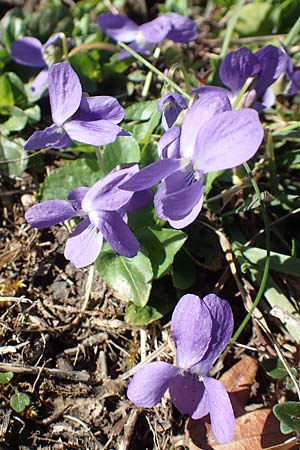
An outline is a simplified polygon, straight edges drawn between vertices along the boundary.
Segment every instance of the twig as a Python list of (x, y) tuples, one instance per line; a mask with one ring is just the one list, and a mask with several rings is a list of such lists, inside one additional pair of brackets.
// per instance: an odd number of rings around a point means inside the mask
[(6, 363), (0, 362), (0, 371), (6, 372), (10, 372), (24, 374), (34, 374), (38, 375), (42, 371), (45, 375), (52, 376), (56, 378), (68, 380), (76, 382), (86, 382), (90, 381), (90, 374), (85, 371), (69, 371), (52, 368), (41, 367), (37, 367), (25, 366), (16, 364)]
[(138, 409), (133, 409), (130, 413), (129, 417), (125, 426), (124, 427), (124, 433), (122, 441), (118, 448), (118, 450), (128, 450), (130, 443), (134, 430), (135, 425), (140, 412), (140, 410)]

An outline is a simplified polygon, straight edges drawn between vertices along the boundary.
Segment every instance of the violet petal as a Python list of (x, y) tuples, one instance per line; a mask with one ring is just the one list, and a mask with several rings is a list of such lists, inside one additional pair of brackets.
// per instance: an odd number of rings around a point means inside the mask
[(91, 224), (88, 218), (85, 218), (75, 229), (67, 241), (64, 253), (65, 258), (69, 260), (78, 268), (82, 268), (87, 266), (94, 262), (101, 250), (103, 241), (103, 237), (101, 233), (96, 228), (93, 224)]
[(53, 121), (56, 125), (61, 126), (76, 112), (79, 107), (82, 95), (82, 90), (79, 78), (68, 62), (64, 62), (57, 64), (55, 64), (49, 69), (48, 86), (50, 102)]
[(180, 158), (180, 141), (181, 127), (174, 126), (164, 133), (160, 139), (158, 143), (157, 149), (158, 153), (161, 158)]
[(176, 375), (178, 373), (178, 369), (173, 365), (160, 361), (153, 362), (146, 365), (135, 373), (128, 386), (127, 395), (130, 400), (136, 405), (140, 407), (153, 407), (161, 400), (171, 381)]
[(263, 129), (256, 110), (246, 109), (234, 111), (227, 111), (217, 115), (209, 120), (201, 129), (198, 134), (193, 162), (195, 166), (207, 173), (218, 170), (232, 168), (250, 159), (257, 151), (263, 138)]
[(114, 211), (92, 211), (89, 215), (91, 221), (101, 232), (106, 240), (115, 251), (121, 255), (130, 258), (136, 256), (139, 250), (139, 244), (136, 238), (120, 215)]
[(64, 124), (64, 128), (72, 139), (80, 142), (96, 146), (105, 145), (114, 142), (121, 130), (119, 126), (112, 122), (108, 120), (83, 121), (79, 120), (72, 120)]
[(177, 348), (177, 361), (180, 368), (187, 369), (200, 361), (206, 352), (211, 339), (212, 321), (210, 313), (205, 302), (197, 296), (192, 294), (185, 294), (179, 301), (174, 310), (171, 321), (171, 332)]
[(43, 130), (34, 132), (27, 141), (24, 146), (24, 150), (35, 150), (48, 147), (55, 147), (56, 143), (57, 145), (65, 135), (64, 130), (60, 129), (59, 130), (57, 126), (53, 125)]
[(166, 15), (162, 15), (140, 26), (139, 29), (147, 43), (156, 44), (160, 43), (167, 35), (171, 28), (171, 24), (169, 20), (164, 16)]
[(42, 46), (41, 42), (37, 39), (33, 37), (24, 37), (13, 42), (10, 50), (13, 59), (18, 63), (27, 66), (43, 68), (48, 66), (47, 65), (44, 60), (42, 54)]
[(258, 60), (260, 64), (261, 68), (258, 81), (255, 87), (257, 93), (257, 97), (260, 97), (269, 86), (274, 83), (285, 70), (287, 62), (287, 58), (284, 52), (278, 48), (272, 45), (268, 45), (263, 47), (254, 54)]
[(123, 120), (125, 114), (124, 110), (119, 103), (118, 100), (110, 96), (95, 96), (93, 97), (82, 97), (78, 112), (79, 116), (78, 115), (79, 120), (88, 121), (93, 121), (101, 119), (107, 120), (117, 124)]
[(180, 373), (171, 380), (169, 388), (172, 401), (177, 409), (183, 414), (188, 414), (194, 417), (194, 414), (197, 410), (198, 414), (198, 418), (205, 416), (208, 412), (208, 407), (207, 402), (204, 396), (205, 391), (203, 383), (199, 381), (197, 375), (189, 373), (181, 374)]
[(71, 203), (74, 209), (78, 211), (82, 209), (82, 201), (85, 196), (90, 189), (91, 188), (85, 187), (80, 187), (70, 192), (67, 198)]
[(50, 200), (36, 204), (29, 208), (25, 214), (25, 218), (30, 225), (34, 228), (47, 228), (57, 224), (71, 218), (75, 216), (75, 212), (72, 206), (69, 202), (62, 200)]
[(210, 415), (212, 430), (220, 444), (225, 444), (231, 442), (233, 438), (235, 423), (234, 415), (231, 403), (227, 392), (222, 384), (218, 381), (209, 377), (203, 377), (203, 382), (208, 395), (208, 399)]
[(196, 23), (192, 20), (176, 13), (165, 13), (160, 17), (166, 17), (170, 22), (171, 28), (166, 37), (166, 38), (179, 43), (187, 43), (197, 39), (197, 28)]
[(48, 84), (48, 69), (43, 69), (45, 70), (41, 70), (34, 80), (30, 86), (33, 96), (38, 96), (42, 94), (46, 89)]
[(98, 22), (101, 29), (109, 36), (117, 41), (126, 42), (131, 42), (135, 40), (136, 34), (139, 28), (137, 24), (127, 17), (123, 15), (108, 13), (103, 13), (98, 18)]

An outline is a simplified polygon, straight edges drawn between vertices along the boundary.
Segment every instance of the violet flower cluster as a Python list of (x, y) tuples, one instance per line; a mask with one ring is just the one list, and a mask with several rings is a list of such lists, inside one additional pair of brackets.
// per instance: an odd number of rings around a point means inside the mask
[(34, 150), (51, 146), (58, 149), (67, 147), (71, 145), (73, 140), (96, 146), (103, 145), (114, 142), (117, 136), (129, 134), (117, 125), (124, 118), (124, 110), (115, 98), (107, 96), (84, 97), (79, 78), (68, 62), (63, 62), (58, 64), (54, 64), (49, 70), (48, 83), (49, 95), (53, 124), (44, 130), (34, 132), (25, 144), (24, 148), (27, 150)]
[(206, 295), (203, 300), (195, 295), (187, 294), (180, 299), (173, 313), (171, 323), (171, 333), (176, 345), (176, 356), (177, 364), (173, 365), (160, 361), (147, 364), (135, 374), (129, 384), (127, 394), (130, 400), (139, 407), (152, 407), (159, 402), (167, 389), (176, 408), (183, 414), (188, 414), (194, 419), (199, 419), (209, 414), (213, 433), (221, 444), (232, 441), (234, 429), (234, 415), (229, 397), (223, 385), (218, 381), (212, 378), (208, 374), (213, 364), (229, 342), (233, 329), (233, 317), (229, 303), (213, 294)]
[(249, 107), (253, 105), (258, 110), (271, 107), (274, 103), (275, 98), (270, 86), (285, 72), (287, 63), (287, 56), (282, 50), (272, 45), (267, 45), (254, 53), (245, 47), (239, 49), (228, 53), (223, 60), (219, 69), (219, 76), (221, 81), (227, 89), (210, 86), (201, 87), (193, 90), (193, 92), (203, 93), (212, 90), (217, 91), (224, 90), (233, 104), (237, 96), (246, 82), (248, 78), (253, 77), (254, 79), (250, 87), (243, 106)]
[(179, 229), (185, 227), (194, 221), (202, 208), (205, 183), (205, 175), (213, 171), (232, 168), (248, 160), (257, 152), (263, 137), (263, 129), (256, 111), (248, 108), (232, 111), (231, 105), (227, 95), (221, 91), (202, 94), (187, 111), (181, 126), (172, 126), (162, 137), (158, 146), (159, 155), (161, 159), (151, 164), (132, 176), (129, 180), (122, 183), (119, 187), (133, 191), (142, 191), (160, 182), (154, 198), (155, 210), (158, 217), (169, 222), (172, 227)]
[[(100, 28), (110, 37), (117, 41), (128, 43), (130, 47), (138, 53), (149, 54), (155, 45), (160, 44), (165, 38), (179, 43), (189, 43), (197, 38), (196, 24), (190, 19), (175, 13), (166, 13), (150, 21), (139, 26), (132, 20), (126, 16), (117, 14), (105, 13), (99, 16), (98, 21)], [(125, 50), (119, 54), (119, 58), (130, 56)]]
[(41, 70), (31, 85), (31, 92), (36, 96), (41, 94), (46, 89), (48, 81), (48, 70), (51, 65), (60, 61), (62, 57), (62, 41), (59, 33), (56, 33), (49, 38), (45, 44), (42, 44), (37, 38), (31, 37), (24, 37), (13, 42), (10, 50), (12, 58), (18, 63), (27, 66), (41, 69)]
[(68, 219), (75, 218), (83, 219), (77, 226), (70, 236), (66, 244), (64, 255), (78, 268), (87, 266), (95, 261), (101, 249), (104, 238), (118, 254), (128, 257), (133, 257), (139, 252), (139, 243), (129, 228), (126, 222), (126, 212), (135, 210), (146, 206), (152, 198), (148, 191), (137, 194), (119, 189), (120, 183), (127, 179), (139, 170), (138, 165), (135, 164), (128, 168), (112, 171), (97, 182), (91, 188), (85, 187), (79, 187), (68, 194), (68, 201), (62, 200), (51, 200), (36, 204), (29, 209), (25, 215), (26, 220), (32, 227), (41, 229), (50, 227)]

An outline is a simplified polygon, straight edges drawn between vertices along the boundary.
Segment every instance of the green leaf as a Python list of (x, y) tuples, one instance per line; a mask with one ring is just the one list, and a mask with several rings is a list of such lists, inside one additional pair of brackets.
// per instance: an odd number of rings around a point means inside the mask
[(270, 16), (272, 12), (273, 6), (271, 3), (264, 2), (253, 2), (243, 6), (240, 12), (238, 20), (235, 28), (240, 36), (249, 36), (272, 33), (273, 22)]
[(286, 167), (289, 169), (293, 169), (297, 170), (300, 169), (300, 149), (295, 149), (297, 150), (288, 151), (281, 155), (277, 158), (277, 165), (280, 167)]
[(286, 434), (292, 431), (300, 432), (300, 402), (289, 401), (287, 402), (275, 405), (273, 409), (274, 414), (281, 423), (281, 431)]
[(196, 280), (196, 276), (195, 263), (192, 261), (191, 257), (187, 255), (184, 251), (181, 251), (175, 255), (173, 266), (172, 269), (172, 273), (171, 273), (174, 286), (178, 289), (182, 290), (186, 290), (190, 288), (194, 284)]
[(205, 195), (207, 196), (211, 190), (213, 186), (214, 181), (220, 177), (224, 172), (224, 170), (217, 170), (219, 171), (214, 171), (207, 174), (207, 177), (205, 187)]
[(96, 268), (102, 276), (104, 280), (114, 292), (116, 296), (124, 300), (132, 302), (139, 306), (145, 306), (148, 301), (152, 285), (152, 280), (153, 276), (151, 263), (148, 257), (141, 252), (133, 258), (129, 258), (116, 254), (114, 250), (106, 243), (103, 247), (99, 256), (96, 261)]
[[(276, 379), (281, 379), (285, 378), (288, 374), (282, 362), (279, 358), (270, 358), (272, 359), (267, 359), (263, 361), (263, 366), (266, 371), (271, 378)], [(296, 377), (298, 371), (294, 368), (292, 368), (292, 372)]]
[(160, 230), (149, 227), (145, 227), (136, 231), (137, 238), (146, 249), (152, 265), (153, 273), (154, 278), (159, 278), (166, 274), (173, 262), (175, 254), (178, 252), (188, 237), (184, 232), (177, 230), (165, 228), (160, 229)]
[(28, 119), (25, 113), (19, 108), (15, 106), (11, 106), (6, 108), (7, 112), (9, 112), (11, 115), (8, 120), (0, 124), (0, 132), (7, 135), (8, 134), (12, 131), (20, 131), (24, 129), (27, 123)]
[(0, 384), (8, 384), (14, 376), (14, 373), (12, 372), (0, 372)]
[(131, 302), (126, 308), (125, 319), (126, 322), (139, 327), (143, 327), (163, 317), (163, 315), (153, 307), (149, 305), (142, 307), (137, 305)]
[(157, 113), (157, 107), (158, 101), (156, 100), (148, 100), (150, 101), (141, 102), (137, 102), (133, 104), (126, 108), (125, 120), (128, 121), (148, 121), (153, 115), (153, 114)]
[(65, 162), (63, 166), (55, 170), (46, 180), (43, 184), (41, 191), (42, 200), (59, 199), (66, 199), (69, 193), (74, 189), (78, 187), (85, 186), (90, 187), (98, 180), (103, 177), (103, 173), (100, 169), (97, 160), (94, 158), (89, 157), (71, 161)]
[(10, 139), (4, 136), (0, 136), (0, 159), (2, 162), (7, 161), (6, 164), (1, 165), (2, 170), (3, 170), (9, 175), (21, 176), (27, 166), (28, 159), (27, 158), (27, 154), (23, 148), (25, 142), (22, 138)]
[(30, 398), (28, 394), (20, 392), (13, 394), (12, 397), (10, 399), (10, 405), (12, 409), (18, 413), (23, 412), (26, 408), (26, 407), (30, 405)]
[[(300, 259), (298, 258), (275, 252), (270, 252), (270, 268), (273, 270), (284, 273), (300, 278)], [(242, 249), (242, 253), (247, 261), (252, 264), (263, 265), (265, 264), (266, 252), (264, 249), (253, 247)]]
[(160, 113), (156, 112), (150, 117), (152, 118), (148, 121), (133, 125), (132, 130), (133, 135), (137, 141), (142, 143), (145, 144), (150, 139), (153, 132), (158, 125), (159, 125), (161, 117)]
[(132, 136), (124, 137), (118, 137), (114, 143), (106, 145), (104, 151), (103, 157), (105, 168), (108, 172), (115, 168), (117, 165), (126, 163), (139, 162), (140, 160), (140, 149), (138, 144), (136, 140)]

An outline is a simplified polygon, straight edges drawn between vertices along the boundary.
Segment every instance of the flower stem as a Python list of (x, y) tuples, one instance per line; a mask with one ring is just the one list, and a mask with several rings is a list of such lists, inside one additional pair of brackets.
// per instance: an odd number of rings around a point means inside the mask
[(260, 202), (260, 206), (263, 218), (265, 228), (266, 236), (266, 256), (264, 268), (261, 283), (258, 291), (252, 306), (242, 322), (234, 334), (230, 342), (230, 346), (234, 344), (244, 329), (251, 317), (253, 312), (257, 306), (263, 295), (266, 285), (268, 278), (270, 266), (270, 230), (269, 223), (264, 202), (263, 201), (260, 190), (248, 164), (244, 163), (243, 165), (246, 172), (250, 179), (256, 194)]
[[(150, 70), (147, 74), (144, 86), (141, 94), (143, 98), (144, 97), (147, 97), (149, 91), (153, 76), (153, 72), (151, 71)], [(161, 51), (160, 47), (156, 47), (156, 48), (153, 54), (154, 62), (155, 63), (158, 59), (160, 55)]]
[(165, 75), (148, 61), (124, 43), (118, 41), (118, 45), (130, 54), (137, 60), (140, 62), (159, 77), (160, 78), (170, 85), (172, 88), (183, 96), (188, 99), (191, 97), (173, 81)]
[(95, 151), (97, 159), (99, 166), (105, 175), (106, 172), (105, 167), (105, 166), (103, 158), (102, 159), (101, 148), (97, 146), (95, 147)]
[(241, 9), (245, 2), (245, 0), (238, 0), (232, 13), (232, 15), (228, 23), (226, 30), (225, 36), (223, 41), (221, 50), (220, 54), (220, 58), (224, 58), (228, 50), (228, 49), (234, 29), (235, 26), (239, 16)]
[(283, 42), (287, 47), (292, 44), (293, 40), (296, 38), (300, 31), (300, 17), (299, 17), (290, 30), (288, 34), (284, 40), (283, 41)]
[(60, 32), (59, 34), (62, 44), (63, 56), (65, 61), (68, 61), (68, 46), (66, 36), (63, 32)]

